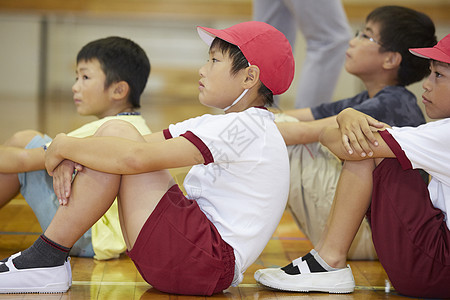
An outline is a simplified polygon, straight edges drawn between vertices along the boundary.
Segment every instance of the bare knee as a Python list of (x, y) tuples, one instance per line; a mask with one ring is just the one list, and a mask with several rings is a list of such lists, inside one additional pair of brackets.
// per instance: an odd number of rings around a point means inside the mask
[(133, 140), (144, 140), (143, 138), (136, 128), (130, 123), (126, 121), (120, 120), (109, 120), (100, 126), (94, 135), (95, 136), (108, 136), (121, 137)]
[(19, 131), (13, 134), (4, 144), (6, 146), (10, 146), (24, 148), (34, 137), (38, 135), (42, 137), (45, 135), (35, 130), (22, 130), (24, 131)]
[(371, 172), (373, 171), (378, 164), (378, 159), (362, 159), (364, 160), (354, 161), (348, 161), (350, 160), (345, 161), (343, 167), (347, 169), (363, 170), (367, 170)]

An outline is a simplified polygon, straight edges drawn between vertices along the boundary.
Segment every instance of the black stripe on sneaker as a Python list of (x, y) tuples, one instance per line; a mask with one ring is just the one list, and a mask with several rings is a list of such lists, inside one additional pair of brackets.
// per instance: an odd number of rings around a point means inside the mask
[(9, 269), (5, 264), (1, 264), (0, 267), (0, 273), (9, 271)]
[[(298, 267), (293, 265), (292, 261), (290, 264), (286, 265), (286, 266), (281, 268), (286, 274), (291, 275), (296, 275), (300, 274), (300, 271)], [(314, 258), (312, 254), (310, 253), (308, 253), (302, 257), (302, 261), (312, 258)]]
[(290, 263), (290, 264), (282, 268), (281, 268), (286, 274), (291, 275), (296, 275), (300, 274), (300, 272), (297, 266), (294, 266), (293, 263)]
[(320, 272), (326, 272), (326, 269), (323, 268), (316, 259), (312, 256), (311, 258), (307, 259), (306, 263), (307, 263), (309, 268), (311, 272), (311, 273)]

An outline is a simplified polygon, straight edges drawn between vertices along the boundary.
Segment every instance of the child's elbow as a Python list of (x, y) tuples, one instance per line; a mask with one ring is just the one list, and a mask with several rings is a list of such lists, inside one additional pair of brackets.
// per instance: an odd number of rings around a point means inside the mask
[(319, 135), (319, 141), (322, 145), (327, 146), (330, 140), (329, 138), (330, 134), (330, 131), (334, 128), (330, 127), (324, 127), (326, 128), (322, 129)]
[(145, 164), (143, 154), (145, 153), (140, 149), (131, 149), (123, 159), (122, 163), (124, 168), (124, 174), (137, 174), (146, 172), (147, 170), (144, 169)]

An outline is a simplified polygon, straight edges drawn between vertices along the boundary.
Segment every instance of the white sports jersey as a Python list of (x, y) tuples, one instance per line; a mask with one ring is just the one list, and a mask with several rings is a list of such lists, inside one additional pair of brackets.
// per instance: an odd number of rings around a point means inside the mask
[(284, 141), (274, 122), (274, 115), (266, 109), (258, 108), (250, 108), (243, 112), (220, 115), (206, 115), (169, 126), (170, 136), (175, 137), (182, 135), (193, 143), (203, 154), (206, 163), (193, 166), (183, 183), (188, 197), (197, 201), (201, 209), (218, 230), (224, 241), (233, 247), (236, 260), (235, 275), (233, 282), (234, 287), (242, 281), (244, 272), (258, 257), (270, 239), (278, 224), (285, 208), (289, 186), (289, 163), (287, 151)]
[(450, 230), (450, 222), (447, 215), (450, 210), (450, 119), (445, 119), (432, 122), (416, 127), (394, 127), (388, 131), (400, 146), (404, 153), (395, 153), (403, 168), (419, 168), (424, 170), (430, 174), (432, 178), (428, 186), (428, 188), (433, 206), (439, 209), (444, 213), (447, 226)]

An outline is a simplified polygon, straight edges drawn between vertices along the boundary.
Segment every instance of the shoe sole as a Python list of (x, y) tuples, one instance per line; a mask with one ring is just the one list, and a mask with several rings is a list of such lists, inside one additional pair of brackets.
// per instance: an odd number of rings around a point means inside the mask
[[(288, 282), (290, 280), (284, 280), (273, 274), (266, 273), (262, 270), (259, 270), (253, 275), (257, 282), (272, 289), (295, 292), (323, 292), (337, 294), (353, 293), (355, 287), (355, 283), (352, 275), (351, 274), (347, 281), (343, 281), (333, 284), (326, 284), (325, 282), (330, 280), (330, 278), (325, 279), (322, 275), (318, 276), (313, 273), (307, 274), (302, 281)], [(337, 276), (338, 277), (342, 278), (348, 270), (339, 274), (334, 274), (331, 280), (335, 281)]]
[(0, 294), (19, 294), (23, 293), (32, 294), (49, 294), (64, 293), (68, 291), (69, 287), (70, 286), (66, 283), (56, 283), (58, 284), (53, 284), (42, 287), (17, 288), (10, 288), (6, 289), (4, 288), (0, 289)]
[(337, 286), (333, 288), (325, 287), (321, 288), (317, 287), (310, 287), (306, 286), (302, 287), (295, 287), (282, 285), (274, 286), (269, 282), (265, 282), (265, 278), (260, 278), (259, 283), (266, 287), (276, 290), (280, 290), (294, 292), (323, 292), (333, 294), (344, 294), (351, 293), (354, 291), (354, 287), (350, 287), (346, 285), (350, 284), (351, 285), (353, 283), (346, 283), (342, 284), (342, 287)]

